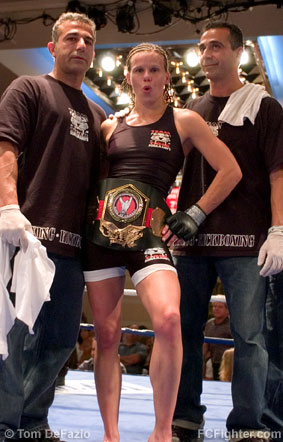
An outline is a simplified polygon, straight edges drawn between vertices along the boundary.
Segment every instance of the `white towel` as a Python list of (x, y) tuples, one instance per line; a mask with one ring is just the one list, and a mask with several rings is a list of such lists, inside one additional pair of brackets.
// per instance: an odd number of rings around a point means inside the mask
[(0, 243), (0, 354), (2, 354), (4, 359), (8, 356), (7, 335), (11, 329), (14, 323), (16, 317), (16, 313), (13, 305), (10, 299), (9, 294), (6, 287), (11, 277), (10, 256), (14, 253), (15, 247), (1, 240)]
[(244, 125), (244, 121), (247, 117), (253, 125), (256, 117), (260, 107), (261, 102), (264, 97), (270, 96), (266, 91), (263, 86), (257, 85), (251, 83), (247, 83), (242, 87), (231, 94), (224, 108), (218, 118), (218, 121), (222, 121), (234, 126), (240, 126)]
[(49, 291), (52, 284), (55, 272), (55, 265), (48, 257), (45, 248), (35, 236), (27, 232), (28, 244), (26, 251), (20, 250), (15, 259), (11, 291), (16, 293), (16, 303), (15, 308), (17, 318), (21, 320), (28, 325), (30, 333), (33, 333), (32, 328), (44, 302), (50, 300), (50, 296)]
[(4, 317), (5, 323), (5, 328), (1, 329), (2, 349), (0, 346), (0, 354), (3, 354), (3, 359), (8, 355), (6, 337), (13, 324), (16, 317), (28, 325), (30, 333), (33, 333), (33, 326), (44, 302), (49, 301), (50, 297), (49, 291), (52, 284), (55, 272), (55, 264), (48, 258), (45, 247), (41, 245), (40, 241), (27, 231), (28, 245), (26, 251), (20, 249), (15, 258), (13, 271), (11, 291), (16, 293), (16, 303), (14, 308), (10, 300), (6, 289), (6, 285), (11, 276), (10, 261), (8, 246), (1, 240), (0, 260), (4, 262), (3, 269), (3, 274), (1, 271), (1, 279), (5, 271), (6, 276), (1, 287), (1, 296), (3, 307), (0, 313), (0, 322)]

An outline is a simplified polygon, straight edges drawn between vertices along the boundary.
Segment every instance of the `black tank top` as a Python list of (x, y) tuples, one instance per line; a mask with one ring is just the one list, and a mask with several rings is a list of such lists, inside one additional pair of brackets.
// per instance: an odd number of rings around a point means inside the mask
[(151, 185), (160, 191), (163, 196), (166, 197), (175, 179), (183, 164), (184, 156), (181, 141), (174, 122), (173, 108), (168, 106), (162, 117), (156, 122), (143, 126), (130, 126), (126, 123), (125, 118), (118, 120), (118, 124), (110, 138), (108, 150), (108, 159), (110, 163), (109, 178), (131, 178)]

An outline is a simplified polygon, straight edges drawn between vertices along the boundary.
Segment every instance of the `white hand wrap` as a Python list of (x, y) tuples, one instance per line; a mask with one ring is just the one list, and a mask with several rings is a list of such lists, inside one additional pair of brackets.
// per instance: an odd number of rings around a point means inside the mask
[(26, 230), (33, 234), (31, 224), (26, 217), (22, 214), (18, 205), (17, 204), (5, 205), (7, 206), (0, 207), (0, 235), (1, 239), (17, 247), (20, 246), (26, 249), (27, 243)]
[(283, 270), (283, 226), (272, 226), (268, 231), (268, 236), (266, 240), (263, 244), (259, 252), (258, 261), (259, 266), (263, 265), (263, 266), (259, 274), (264, 277), (276, 274)]
[(206, 219), (206, 215), (202, 209), (197, 205), (195, 205), (197, 204), (193, 205), (185, 211), (195, 222), (197, 224), (198, 228), (202, 222)]

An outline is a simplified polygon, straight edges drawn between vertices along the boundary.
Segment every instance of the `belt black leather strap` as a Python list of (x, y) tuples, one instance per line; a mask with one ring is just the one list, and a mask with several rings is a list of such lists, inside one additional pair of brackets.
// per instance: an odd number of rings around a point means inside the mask
[(154, 188), (148, 184), (134, 180), (115, 178), (109, 178), (99, 182), (98, 191), (99, 204), (96, 216), (87, 227), (87, 237), (96, 244), (118, 250), (130, 250), (134, 251), (165, 246), (161, 239), (161, 230), (167, 217), (171, 214), (170, 210), (161, 194)]

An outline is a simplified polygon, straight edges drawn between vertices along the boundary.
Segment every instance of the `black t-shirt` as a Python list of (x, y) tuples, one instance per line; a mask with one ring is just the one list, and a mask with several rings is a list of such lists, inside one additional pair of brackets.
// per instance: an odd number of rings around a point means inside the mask
[[(279, 103), (274, 99), (270, 97), (263, 98), (254, 126), (247, 118), (242, 126), (234, 126), (218, 121), (218, 117), (226, 104), (228, 98), (214, 97), (207, 94), (198, 99), (191, 101), (187, 107), (197, 112), (205, 119), (212, 130), (230, 149), (239, 163), (244, 177), (223, 203), (214, 210), (200, 227), (198, 235), (185, 246), (174, 247), (174, 255), (213, 256), (256, 256), (267, 235), (267, 231), (271, 224), (271, 214), (269, 174), (281, 164), (283, 164), (283, 110)], [(193, 149), (186, 160), (178, 204), (178, 210), (184, 210), (199, 200), (208, 187), (215, 175), (215, 172), (201, 155), (197, 149)]]
[(105, 113), (100, 107), (86, 97), (82, 92), (54, 79), (48, 75), (41, 76), (23, 76), (12, 82), (3, 95), (0, 104), (0, 140), (5, 140), (14, 144), (20, 153), (18, 161), (18, 194), (21, 210), (33, 225), (34, 233), (51, 252), (69, 256), (77, 256), (80, 250), (82, 227), (84, 221), (86, 200), (91, 181), (98, 178), (100, 145), (99, 140), (100, 124), (105, 118)]

